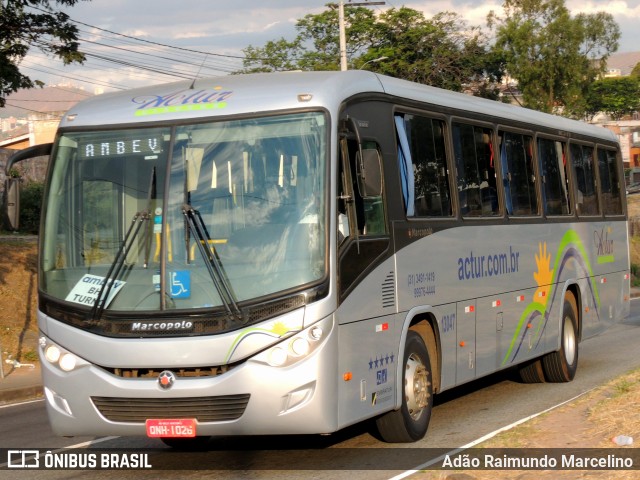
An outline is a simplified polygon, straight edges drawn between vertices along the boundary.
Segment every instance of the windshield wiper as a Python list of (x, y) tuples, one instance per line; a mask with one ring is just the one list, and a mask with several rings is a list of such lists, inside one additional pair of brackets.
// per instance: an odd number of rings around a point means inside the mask
[(115, 257), (106, 275), (91, 311), (91, 318), (95, 321), (101, 317), (112, 289), (113, 285), (118, 277), (119, 277), (127, 257), (142, 226), (151, 218), (148, 209), (135, 214)]
[(190, 232), (197, 240), (198, 248), (205, 262), (207, 269), (224, 306), (228, 314), (240, 321), (244, 323), (245, 318), (237, 303), (235, 295), (227, 280), (222, 264), (216, 252), (209, 248), (211, 238), (199, 212), (188, 204), (184, 204), (182, 210), (187, 222)]

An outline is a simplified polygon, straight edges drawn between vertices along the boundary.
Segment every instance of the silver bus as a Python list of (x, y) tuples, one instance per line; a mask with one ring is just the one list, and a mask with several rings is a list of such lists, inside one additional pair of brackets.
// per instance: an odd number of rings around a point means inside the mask
[(177, 83), (97, 96), (74, 107), (63, 118), (52, 151), (43, 207), (39, 257), (39, 306), (40, 350), (47, 408), (52, 428), (59, 435), (148, 435), (171, 445), (190, 445), (212, 436), (331, 433), (366, 419), (374, 419), (382, 440), (405, 443), (421, 439), (427, 431), (435, 394), (503, 369), (518, 369), (523, 382), (568, 382), (575, 376), (580, 342), (627, 316), (629, 309), (629, 263), (626, 209), (620, 149), (614, 133), (596, 126), (361, 71), (239, 75)]

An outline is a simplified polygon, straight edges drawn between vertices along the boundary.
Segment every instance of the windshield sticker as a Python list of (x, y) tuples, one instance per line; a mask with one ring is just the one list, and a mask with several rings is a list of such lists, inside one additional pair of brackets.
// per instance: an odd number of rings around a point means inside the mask
[(191, 294), (191, 280), (189, 271), (176, 271), (170, 273), (170, 277), (171, 283), (170, 287), (171, 297), (179, 299), (184, 298), (189, 298)]
[[(98, 276), (89, 274), (85, 274), (77, 283), (70, 292), (65, 299), (67, 301), (89, 306), (93, 306), (102, 288), (106, 281), (105, 277)], [(109, 283), (113, 283), (109, 295), (104, 304), (105, 309), (109, 305), (125, 284), (127, 282), (116, 280), (117, 281), (110, 280)], [(105, 292), (108, 287), (107, 285)]]
[(226, 108), (227, 104), (226, 100), (233, 95), (232, 91), (223, 91), (221, 86), (217, 86), (211, 89), (194, 90), (190, 89), (180, 91), (168, 94), (163, 96), (159, 95), (148, 95), (132, 98), (133, 103), (140, 105), (135, 112), (135, 116), (142, 116), (155, 115), (179, 112), (187, 112), (203, 110), (221, 109)]

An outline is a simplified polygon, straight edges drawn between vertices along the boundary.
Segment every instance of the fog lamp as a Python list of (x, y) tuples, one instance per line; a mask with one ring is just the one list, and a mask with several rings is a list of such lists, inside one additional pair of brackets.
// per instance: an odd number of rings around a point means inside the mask
[(317, 341), (318, 340), (322, 338), (323, 331), (321, 327), (317, 326), (316, 326), (312, 328), (311, 329), (309, 333), (309, 334), (311, 338), (312, 339)]

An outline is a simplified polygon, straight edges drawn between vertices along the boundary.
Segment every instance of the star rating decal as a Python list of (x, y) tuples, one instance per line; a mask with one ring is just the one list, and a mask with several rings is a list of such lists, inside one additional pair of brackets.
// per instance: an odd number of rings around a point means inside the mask
[(369, 363), (369, 370), (373, 370), (374, 368), (378, 368), (386, 365), (393, 364), (395, 359), (395, 355), (393, 354), (386, 354), (376, 355), (375, 359), (370, 358)]

